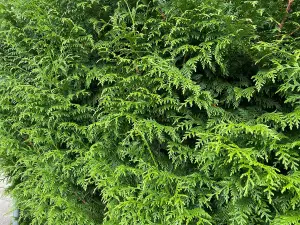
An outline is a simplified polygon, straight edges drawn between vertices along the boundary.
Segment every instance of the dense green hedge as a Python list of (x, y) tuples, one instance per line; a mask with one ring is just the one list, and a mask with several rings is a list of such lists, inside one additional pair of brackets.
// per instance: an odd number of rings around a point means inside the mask
[(268, 224), (281, 225), (300, 224), (300, 174), (299, 170), (300, 150), (300, 52), (299, 29), (300, 5), (298, 1), (272, 0), (247, 1), (243, 0), (146, 0), (142, 1), (124, 0), (0, 0), (0, 166), (12, 184), (10, 191), (21, 211), (21, 224), (66, 225), (84, 225), (101, 224), (110, 225), (159, 224), (163, 225), (200, 224), (233, 225)]

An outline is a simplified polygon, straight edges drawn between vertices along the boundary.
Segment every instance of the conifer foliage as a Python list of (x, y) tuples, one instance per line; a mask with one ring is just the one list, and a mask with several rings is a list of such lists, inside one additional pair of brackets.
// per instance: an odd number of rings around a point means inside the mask
[(0, 166), (12, 185), (8, 191), (15, 198), (21, 213), (20, 224), (75, 225), (132, 225), (136, 224), (187, 225), (243, 225), (258, 224), (287, 225), (300, 224), (300, 127), (300, 3), (296, 0), (251, 1), (239, 0), (144, 0), (140, 1), (126, 0), (0, 0)]

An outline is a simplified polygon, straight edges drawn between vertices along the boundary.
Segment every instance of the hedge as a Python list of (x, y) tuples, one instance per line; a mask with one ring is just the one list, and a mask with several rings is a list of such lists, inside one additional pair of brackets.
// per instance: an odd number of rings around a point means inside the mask
[(235, 0), (119, 0), (0, 0), (0, 166), (11, 184), (9, 191), (21, 213), (20, 224), (67, 225), (133, 225), (137, 224), (176, 225), (214, 224), (219, 225), (285, 225), (300, 224), (300, 174), (299, 170), (300, 150), (300, 43), (300, 3), (292, 0), (255, 1)]

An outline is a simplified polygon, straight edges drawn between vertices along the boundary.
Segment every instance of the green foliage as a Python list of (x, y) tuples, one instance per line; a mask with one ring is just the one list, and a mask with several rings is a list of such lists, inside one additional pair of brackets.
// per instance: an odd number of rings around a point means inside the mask
[(164, 0), (125, 1), (59, 0), (0, 0), (0, 159), (1, 169), (13, 185), (8, 190), (17, 201), (17, 207), (21, 209), (21, 224), (75, 225), (94, 224), (112, 225), (129, 224), (193, 225), (198, 224), (238, 225), (259, 224), (287, 225), (300, 223), (300, 173), (299, 168), (300, 130), (300, 53), (299, 28), (300, 4), (294, 1), (292, 11), (286, 12), (287, 2), (280, 0), (276, 1)]

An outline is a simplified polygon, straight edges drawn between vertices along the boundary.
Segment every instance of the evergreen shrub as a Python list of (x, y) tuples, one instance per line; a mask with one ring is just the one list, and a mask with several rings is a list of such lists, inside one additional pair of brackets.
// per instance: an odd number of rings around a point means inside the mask
[(229, 225), (285, 225), (300, 224), (300, 57), (300, 2), (289, 0), (256, 1), (234, 0), (100, 0), (0, 0), (0, 166), (12, 185), (8, 191), (16, 201), (21, 213), (20, 224), (67, 225), (132, 225), (136, 224), (187, 225), (204, 224)]

